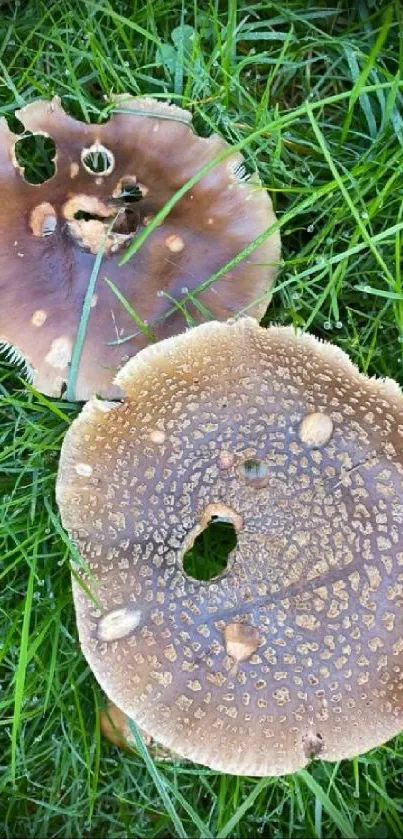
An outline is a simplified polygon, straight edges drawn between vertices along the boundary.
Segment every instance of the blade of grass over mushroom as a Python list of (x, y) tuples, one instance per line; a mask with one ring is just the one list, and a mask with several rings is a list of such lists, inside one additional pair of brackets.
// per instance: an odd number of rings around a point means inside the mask
[[(318, 200), (318, 195), (325, 196), (334, 189), (335, 184), (333, 182), (317, 189), (316, 195), (312, 195), (303, 200), (297, 207), (293, 208), (287, 212), (264, 232), (257, 237), (247, 246), (207, 279), (194, 288), (191, 293), (185, 293), (180, 301), (175, 300), (175, 305), (163, 315), (155, 319), (155, 324), (170, 316), (181, 304), (188, 302), (195, 304), (194, 296), (210, 287), (222, 276), (236, 266), (248, 256), (274, 232), (282, 229), (300, 213), (309, 208)], [(286, 287), (296, 282), (316, 274), (321, 277), (326, 275), (329, 267), (343, 262), (347, 259), (368, 249), (370, 240), (373, 246), (382, 242), (403, 230), (403, 222), (399, 222), (378, 233), (371, 236), (369, 241), (361, 242), (327, 259), (324, 266), (321, 261), (298, 273), (285, 280), (278, 282), (272, 290), (271, 294), (278, 294)], [(124, 343), (140, 333), (137, 332), (111, 343)], [(313, 320), (314, 316), (311, 310), (311, 315), (307, 323), (307, 328)], [(180, 310), (189, 318), (184, 308)], [(328, 288), (332, 286), (333, 280), (330, 280)], [(327, 295), (323, 293), (322, 302)], [(163, 296), (170, 297), (165, 291)], [(246, 312), (248, 307), (239, 311)]]
[[(192, 293), (183, 295), (181, 302), (194, 302), (194, 295), (202, 292), (211, 286), (222, 276), (236, 266), (248, 256), (274, 232), (280, 230), (302, 211), (312, 206), (317, 200), (318, 194), (325, 195), (334, 190), (334, 182), (319, 188), (315, 196), (310, 196), (295, 208), (287, 212), (264, 232), (257, 237), (247, 246), (207, 279), (194, 288)], [(286, 280), (279, 282), (272, 290), (272, 294), (277, 294), (289, 285), (317, 273), (321, 276), (325, 276), (329, 266), (335, 265), (354, 255), (366, 250), (369, 246), (369, 241), (364, 241), (326, 260), (326, 265), (316, 264)], [(403, 229), (403, 222), (400, 222), (372, 236), (370, 240), (373, 245), (383, 241)], [(175, 306), (162, 316), (155, 319), (155, 324), (172, 314), (178, 306), (178, 301), (175, 301)], [(313, 321), (312, 311), (307, 326)], [(329, 281), (329, 289), (333, 282)], [(241, 312), (247, 311), (245, 307)], [(129, 336), (122, 341), (134, 336)], [(325, 299), (325, 294), (321, 300)]]
[(170, 313), (172, 313), (175, 311), (180, 311), (184, 317), (186, 325), (189, 327), (193, 326), (195, 322), (193, 317), (188, 311), (186, 307), (186, 303), (191, 299), (187, 293), (185, 298), (180, 299), (176, 299), (171, 295), (167, 292), (164, 292), (164, 296), (169, 300), (173, 301), (173, 306), (163, 317), (168, 317)]
[[(115, 295), (125, 310), (130, 316), (139, 328), (140, 330), (150, 341), (155, 342), (157, 339), (155, 335), (146, 323), (141, 318), (118, 288), (114, 282), (105, 277), (104, 280), (105, 282)], [(123, 342), (118, 338), (116, 341), (109, 342), (111, 345)], [(126, 338), (122, 340), (128, 340), (127, 336)]]
[[(190, 189), (195, 185), (218, 164), (234, 154), (241, 151), (264, 133), (273, 131), (281, 127), (285, 127), (295, 119), (295, 111), (293, 116), (285, 115), (266, 124), (220, 154), (206, 164), (180, 188), (174, 194), (128, 247), (120, 260), (119, 264), (124, 265), (136, 254), (144, 243), (152, 233)], [(306, 104), (299, 109), (301, 114), (310, 113), (320, 105), (321, 108), (326, 104), (331, 104), (336, 97), (329, 97), (319, 103)], [(270, 229), (272, 233), (278, 228), (274, 225)], [(340, 94), (340, 98), (346, 98), (346, 95)], [(374, 89), (380, 89), (378, 84)], [(336, 178), (340, 181), (339, 173)], [(385, 84), (389, 87), (393, 83)], [(400, 86), (403, 88), (403, 81)]]
[(83, 303), (81, 315), (73, 347), (66, 391), (66, 398), (70, 401), (75, 401), (76, 386), (77, 378), (86, 335), (88, 322), (91, 311), (91, 304), (105, 251), (107, 239), (118, 217), (118, 212), (109, 225), (104, 235), (101, 246), (95, 257), (92, 269)]
[[(58, 518), (54, 512), (50, 504), (49, 500), (45, 495), (43, 502), (48, 514), (51, 523), (61, 539), (68, 549), (69, 553), (74, 560), (75, 564), (82, 569), (89, 578), (95, 585), (96, 581), (94, 575), (75, 547), (62, 527)], [(71, 572), (76, 579), (87, 596), (93, 603), (99, 610), (100, 605), (94, 593), (80, 576), (79, 578), (74, 567), (71, 567)]]
[(171, 120), (182, 123), (188, 126), (188, 120), (181, 117), (176, 114), (172, 114), (157, 113), (154, 111), (148, 111), (145, 109), (137, 109), (134, 107), (132, 107), (125, 109), (123, 105), (118, 107), (114, 107), (112, 113), (117, 113), (129, 115), (146, 116), (156, 118), (163, 120)]
[(139, 752), (152, 779), (176, 830), (178, 836), (182, 839), (187, 839), (188, 835), (179, 816), (176, 811), (165, 785), (165, 780), (156, 767), (154, 762), (134, 721), (130, 719), (129, 726)]
[[(334, 188), (334, 183), (326, 185), (317, 191), (316, 196), (310, 196), (295, 208), (287, 212), (264, 232), (257, 237), (247, 246), (206, 280), (201, 283), (192, 291), (192, 295), (200, 293), (215, 283), (218, 279), (237, 265), (246, 258), (274, 232), (280, 230), (302, 211), (312, 206), (317, 200), (318, 192), (324, 196)], [(373, 246), (403, 229), (403, 221), (375, 235), (366, 237), (365, 241), (358, 244), (337, 255), (325, 261), (327, 266), (315, 265), (293, 276), (289, 282), (293, 283), (310, 275), (316, 271), (325, 273), (328, 266), (336, 264), (355, 254), (359, 253), (369, 247), (371, 242)], [(192, 296), (185, 293), (182, 299), (187, 301)], [(279, 284), (271, 291), (278, 294)], [(171, 314), (171, 309), (165, 316)], [(281, 288), (285, 287), (282, 283)]]

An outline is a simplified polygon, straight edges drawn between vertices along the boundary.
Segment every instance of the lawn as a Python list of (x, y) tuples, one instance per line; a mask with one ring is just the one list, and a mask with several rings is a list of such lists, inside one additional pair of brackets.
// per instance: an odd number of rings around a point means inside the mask
[[(193, 112), (196, 130), (204, 136), (215, 130), (232, 143), (242, 143), (248, 170), (257, 169), (275, 205), (283, 242), (282, 267), (264, 323), (293, 324), (343, 348), (363, 372), (392, 377), (403, 383), (403, 292), (401, 272), (401, 239), (403, 232), (403, 13), (399, 3), (364, 0), (358, 3), (290, 0), (273, 4), (264, 0), (195, 0), (186, 4), (169, 0), (16, 0), (0, 3), (0, 112), (17, 131), (14, 109), (34, 100), (59, 95), (67, 112), (83, 120), (97, 122), (105, 111), (105, 94), (127, 92), (170, 98)], [(9, 837), (229, 837), (403, 837), (403, 735), (355, 760), (332, 764), (317, 760), (291, 777), (252, 779), (219, 774), (194, 764), (151, 763), (142, 752), (124, 753), (100, 738), (97, 710), (105, 700), (79, 650), (71, 596), (68, 539), (60, 523), (53, 490), (62, 438), (80, 406), (45, 398), (24, 383), (7, 353), (0, 354), (0, 673), (0, 834)], [(46, 163), (46, 147), (26, 153), (35, 173)]]

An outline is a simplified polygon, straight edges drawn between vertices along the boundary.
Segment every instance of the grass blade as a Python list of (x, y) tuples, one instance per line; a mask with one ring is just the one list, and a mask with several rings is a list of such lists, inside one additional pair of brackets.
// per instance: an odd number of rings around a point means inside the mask
[(11, 737), (11, 775), (13, 783), (15, 784), (17, 759), (17, 741), (22, 711), (23, 700), (27, 666), (28, 660), (28, 649), (30, 625), (33, 597), (36, 566), (35, 557), (31, 562), (26, 593), (25, 598), (23, 622), (21, 632), (21, 637), (17, 671), (16, 670), (14, 696), (14, 710)]
[(153, 760), (134, 721), (129, 720), (129, 726), (134, 738), (138, 750), (153, 781), (166, 810), (175, 828), (177, 835), (181, 839), (187, 839), (188, 835), (171, 801), (165, 784), (165, 780), (157, 769)]
[(342, 836), (348, 839), (357, 839), (357, 835), (353, 829), (350, 820), (333, 804), (328, 795), (312, 776), (308, 770), (303, 769), (298, 772), (298, 777), (302, 779), (306, 785), (315, 796), (320, 801), (323, 808), (331, 817), (334, 823), (340, 831)]

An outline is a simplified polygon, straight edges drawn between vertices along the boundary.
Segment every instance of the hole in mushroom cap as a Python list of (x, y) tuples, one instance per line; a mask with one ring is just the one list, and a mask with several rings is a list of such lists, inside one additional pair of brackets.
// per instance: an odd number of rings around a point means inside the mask
[(82, 150), (81, 157), (82, 165), (89, 174), (96, 175), (101, 175), (105, 176), (111, 174), (114, 168), (115, 160), (113, 153), (111, 151), (101, 144), (96, 142), (91, 146)]
[(42, 134), (33, 134), (27, 132), (24, 136), (16, 141), (14, 149), (16, 164), (23, 169), (23, 177), (25, 181), (31, 184), (40, 184), (50, 179), (55, 173), (55, 163), (56, 149), (55, 142), (49, 136)]
[(231, 521), (225, 520), (218, 515), (213, 515), (207, 525), (195, 539), (192, 546), (183, 556), (183, 568), (186, 574), (194, 579), (201, 581), (208, 581), (218, 577), (226, 570), (229, 556), (237, 544), (237, 537), (234, 525)]
[(121, 186), (120, 191), (116, 197), (119, 199), (129, 203), (133, 203), (139, 201), (143, 198), (143, 193), (141, 188), (138, 184), (128, 180), (123, 179), (120, 186)]
[[(110, 252), (114, 253), (129, 242), (139, 226), (139, 214), (130, 207), (117, 208), (116, 204), (108, 203), (92, 195), (78, 194), (67, 200), (63, 207), (63, 215), (67, 220), (70, 234), (79, 246), (89, 250), (93, 253), (97, 253), (100, 247), (104, 247), (107, 256)], [(111, 221), (113, 221), (113, 229), (111, 229)]]
[(262, 460), (255, 458), (248, 458), (240, 464), (239, 469), (241, 475), (247, 483), (249, 485), (258, 488), (266, 486), (269, 481), (269, 470), (267, 465)]
[[(117, 233), (121, 233), (125, 234), (135, 232), (139, 226), (139, 219), (138, 214), (134, 212), (131, 208), (125, 208), (118, 216), (113, 226), (113, 230)], [(106, 216), (96, 212), (89, 212), (84, 209), (81, 209), (74, 213), (74, 219), (78, 221), (87, 222), (95, 221), (104, 223), (105, 235), (111, 220), (109, 214)]]

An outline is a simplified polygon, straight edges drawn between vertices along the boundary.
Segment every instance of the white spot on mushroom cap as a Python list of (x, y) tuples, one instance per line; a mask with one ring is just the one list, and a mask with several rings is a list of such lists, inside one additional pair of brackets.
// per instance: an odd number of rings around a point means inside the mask
[(229, 469), (234, 464), (235, 458), (234, 453), (224, 449), (219, 452), (218, 458), (218, 464), (220, 468), (225, 469)]
[(166, 437), (165, 432), (159, 429), (153, 429), (150, 433), (149, 437), (151, 441), (158, 444), (162, 444), (165, 440)]
[(31, 320), (32, 325), (36, 327), (41, 327), (45, 322), (47, 318), (47, 313), (45, 310), (39, 309), (34, 311)]
[(94, 293), (91, 300), (91, 305), (90, 303), (91, 308), (93, 308), (97, 305), (98, 299), (98, 295), (95, 293)]
[(170, 234), (165, 240), (165, 244), (172, 253), (177, 253), (183, 250), (185, 245), (183, 239), (179, 236), (175, 234)]
[(49, 352), (45, 357), (45, 361), (54, 368), (63, 369), (67, 366), (71, 359), (72, 345), (71, 339), (66, 336), (61, 336), (53, 340)]
[(74, 179), (78, 174), (79, 170), (79, 166), (77, 162), (72, 162), (70, 165), (70, 177)]
[(139, 624), (141, 617), (141, 611), (139, 610), (125, 608), (121, 608), (112, 611), (101, 618), (98, 625), (98, 638), (102, 641), (111, 641), (118, 640), (124, 637), (134, 630)]
[(331, 438), (333, 431), (333, 420), (326, 414), (318, 412), (314, 412), (305, 416), (299, 427), (299, 436), (301, 441), (309, 446), (318, 447), (325, 445)]
[(80, 462), (75, 465), (75, 470), (80, 476), (87, 477), (91, 476), (93, 472), (93, 467), (89, 464)]

